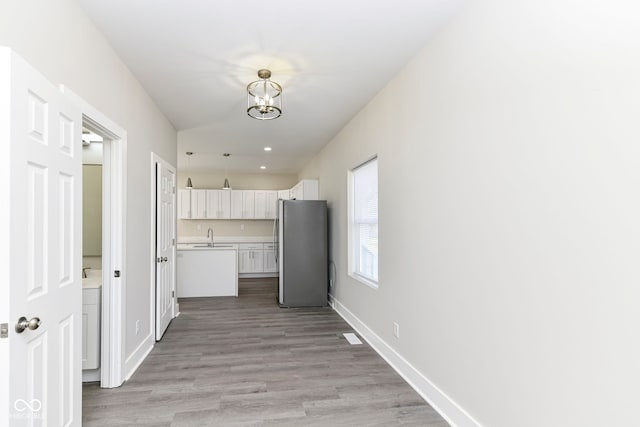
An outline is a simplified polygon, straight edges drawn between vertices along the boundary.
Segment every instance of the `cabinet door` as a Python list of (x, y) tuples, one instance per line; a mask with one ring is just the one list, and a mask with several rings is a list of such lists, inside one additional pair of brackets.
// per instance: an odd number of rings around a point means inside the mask
[(290, 195), (290, 199), (293, 200), (301, 200), (303, 199), (302, 188), (302, 181), (295, 186), (291, 189)]
[(219, 205), (220, 215), (217, 217), (220, 219), (227, 219), (231, 218), (231, 194), (229, 190), (219, 190), (218, 196), (219, 198)]
[(264, 261), (263, 263), (264, 251), (262, 250), (252, 250), (251, 253), (252, 272), (257, 273), (262, 273), (264, 270)]
[(263, 219), (267, 218), (267, 192), (263, 191), (254, 191), (255, 201), (254, 218), (259, 219)]
[(253, 272), (252, 270), (253, 264), (252, 266), (251, 250), (238, 250), (238, 273), (249, 273)]
[(239, 219), (243, 218), (243, 191), (239, 190), (230, 190), (230, 218), (235, 219)]
[(219, 190), (206, 190), (206, 218), (211, 219), (215, 219), (219, 218), (220, 210), (219, 208), (220, 204)]
[(278, 270), (276, 259), (275, 249), (265, 249), (264, 252), (264, 272), (277, 272)]
[(290, 198), (290, 194), (291, 190), (289, 189), (285, 190), (281, 190), (277, 192), (277, 198), (280, 199), (285, 200), (289, 200)]
[(191, 219), (191, 190), (185, 189), (178, 189), (178, 219)]
[(253, 219), (255, 212), (254, 213), (255, 207), (255, 191), (249, 190), (243, 190), (242, 193), (243, 208), (242, 211), (242, 218), (249, 219)]
[(191, 190), (191, 219), (202, 219), (206, 218), (206, 208), (207, 210), (206, 201), (206, 194), (207, 190), (198, 189), (200, 190)]
[(278, 192), (274, 191), (266, 191), (266, 208), (265, 219), (274, 219), (276, 216), (277, 208)]

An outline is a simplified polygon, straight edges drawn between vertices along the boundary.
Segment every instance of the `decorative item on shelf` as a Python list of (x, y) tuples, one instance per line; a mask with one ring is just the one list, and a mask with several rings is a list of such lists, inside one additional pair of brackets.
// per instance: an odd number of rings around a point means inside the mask
[[(225, 190), (231, 190), (231, 187), (229, 181), (227, 177), (227, 168), (225, 165), (225, 178), (223, 186), (224, 191)], [(229, 153), (225, 153), (222, 155), (226, 158), (230, 157), (231, 154)]]
[(251, 83), (247, 87), (247, 114), (254, 119), (263, 120), (271, 120), (279, 117), (282, 113), (282, 87), (277, 83), (270, 80), (271, 75), (271, 71), (267, 69), (261, 69), (257, 72), (260, 79)]
[[(188, 177), (186, 187), (184, 188), (188, 189), (192, 189), (193, 188), (192, 181), (190, 177)], [(189, 151), (187, 152), (186, 152), (188, 164), (187, 169), (189, 169), (190, 165), (190, 158), (193, 154), (194, 153)]]

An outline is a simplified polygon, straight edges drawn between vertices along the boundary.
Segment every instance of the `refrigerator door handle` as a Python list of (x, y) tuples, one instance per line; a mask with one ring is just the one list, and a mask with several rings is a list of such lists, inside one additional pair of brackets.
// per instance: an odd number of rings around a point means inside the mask
[(273, 246), (275, 254), (275, 261), (277, 264), (278, 260), (278, 252), (276, 244), (277, 238), (278, 226), (278, 222), (277, 211), (276, 214), (276, 218), (274, 218), (273, 227), (272, 238), (273, 242)]

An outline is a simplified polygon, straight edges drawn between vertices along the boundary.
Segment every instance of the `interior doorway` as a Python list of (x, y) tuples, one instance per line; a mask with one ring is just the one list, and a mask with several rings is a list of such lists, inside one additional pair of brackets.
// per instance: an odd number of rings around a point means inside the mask
[(61, 91), (81, 109), (83, 130), (102, 139), (101, 146), (102, 152), (101, 195), (102, 207), (101, 211), (100, 256), (83, 257), (83, 261), (88, 263), (89, 276), (95, 276), (93, 265), (101, 267), (100, 281), (101, 285), (99, 311), (99, 367), (86, 375), (83, 371), (83, 380), (99, 381), (102, 388), (111, 388), (120, 386), (124, 381), (123, 369), (125, 360), (123, 308), (125, 304), (123, 291), (126, 283), (126, 275), (120, 273), (125, 272), (126, 246), (126, 156), (127, 136), (126, 131), (66, 87), (61, 87)]
[(151, 233), (152, 241), (150, 247), (152, 248), (151, 277), (154, 294), (152, 299), (155, 303), (155, 340), (160, 341), (169, 324), (179, 313), (179, 308), (177, 303), (176, 274), (176, 168), (154, 153), (151, 154), (151, 188), (156, 190), (151, 192)]

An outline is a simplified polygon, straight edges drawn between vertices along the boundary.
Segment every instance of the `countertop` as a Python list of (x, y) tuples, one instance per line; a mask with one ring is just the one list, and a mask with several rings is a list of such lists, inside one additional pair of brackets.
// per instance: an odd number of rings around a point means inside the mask
[(84, 270), (87, 277), (82, 277), (82, 285), (83, 289), (99, 289), (102, 285), (102, 270), (92, 269), (88, 268)]
[[(270, 236), (214, 236), (214, 244), (221, 243), (229, 244), (230, 243), (273, 243), (273, 237), (269, 235)], [(206, 243), (209, 241), (206, 236), (185, 236), (178, 238), (178, 245), (182, 244), (197, 243)]]
[(206, 243), (178, 243), (176, 247), (177, 250), (194, 251), (225, 251), (223, 250), (230, 251), (230, 250), (235, 251), (239, 248), (235, 245), (220, 242), (216, 243), (214, 242), (214, 247), (206, 246), (202, 246)]

